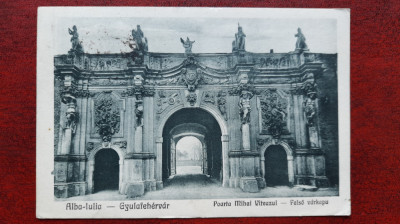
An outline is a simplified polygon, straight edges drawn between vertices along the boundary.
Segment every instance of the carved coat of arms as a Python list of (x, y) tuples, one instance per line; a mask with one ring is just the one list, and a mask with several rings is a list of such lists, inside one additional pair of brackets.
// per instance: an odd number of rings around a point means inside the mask
[(194, 91), (199, 83), (202, 79), (202, 72), (200, 68), (196, 68), (195, 66), (189, 66), (191, 67), (183, 68), (181, 71), (180, 83), (185, 83), (183, 84), (187, 85), (188, 89), (190, 92)]

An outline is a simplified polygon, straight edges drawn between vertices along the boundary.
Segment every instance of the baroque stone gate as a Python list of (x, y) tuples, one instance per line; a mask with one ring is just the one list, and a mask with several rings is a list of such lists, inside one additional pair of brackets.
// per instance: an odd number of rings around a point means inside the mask
[(79, 40), (76, 26), (70, 31), (72, 47), (68, 54), (55, 56), (55, 120), (54, 195), (61, 198), (94, 193), (99, 177), (99, 161), (107, 161), (107, 157), (100, 159), (99, 152), (113, 150), (118, 156), (118, 160), (105, 162), (104, 166), (114, 167), (115, 173), (106, 173), (117, 177), (105, 179), (118, 181), (118, 192), (132, 197), (163, 188), (163, 181), (175, 173), (176, 164), (175, 145), (182, 137), (193, 136), (199, 139), (203, 148), (203, 173), (219, 180), (223, 187), (236, 187), (248, 192), (256, 192), (271, 185), (306, 185), (325, 187), (338, 183), (338, 150), (336, 54), (309, 53), (303, 33), (298, 29), (296, 48), (292, 53), (252, 53), (245, 50), (245, 36), (241, 27), (233, 37), (232, 53), (195, 54), (191, 50), (193, 41), (181, 39), (185, 53), (160, 53), (148, 52), (148, 42), (139, 26), (131, 32), (134, 40), (132, 53), (110, 54), (86, 54)]

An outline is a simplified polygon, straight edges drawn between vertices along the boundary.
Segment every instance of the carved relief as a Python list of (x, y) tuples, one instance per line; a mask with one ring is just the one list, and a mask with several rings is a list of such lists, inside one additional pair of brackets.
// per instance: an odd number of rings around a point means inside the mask
[(197, 94), (194, 92), (189, 92), (189, 93), (186, 97), (188, 102), (189, 102), (191, 106), (194, 106), (195, 102), (196, 104), (197, 98)]
[(213, 92), (211, 91), (205, 91), (203, 94), (203, 102), (208, 103), (214, 104), (215, 102), (215, 97)]
[(202, 78), (202, 73), (201, 69), (198, 68), (196, 69), (192, 67), (190, 68), (183, 68), (181, 71), (181, 75), (179, 81), (180, 83), (184, 83), (187, 87), (190, 92), (194, 91)]
[(114, 145), (116, 145), (120, 147), (120, 148), (124, 150), (125, 148), (126, 150), (127, 145), (127, 141), (120, 141), (118, 142), (114, 142)]
[(181, 99), (180, 95), (178, 91), (169, 91), (162, 90), (158, 91), (156, 100), (157, 108), (157, 113), (160, 114), (168, 107), (172, 105), (182, 104), (181, 103)]
[(225, 84), (229, 83), (229, 77), (223, 78), (214, 78), (206, 76), (203, 75), (203, 76), (202, 80), (201, 80), (203, 84), (211, 85), (216, 84)]
[(226, 92), (221, 90), (218, 92), (217, 99), (218, 107), (222, 115), (224, 116), (225, 120), (228, 120), (226, 109)]
[(94, 142), (88, 142), (86, 146), (86, 148), (87, 152), (91, 152), (94, 148)]
[(128, 85), (128, 80), (109, 79), (94, 79), (89, 81), (89, 84), (95, 86), (124, 86)]
[(111, 92), (104, 92), (95, 102), (94, 108), (95, 110), (95, 124), (96, 132), (99, 133), (104, 143), (105, 142), (110, 142), (113, 134), (118, 133), (120, 128), (120, 111), (116, 101), (114, 101), (111, 95)]
[(281, 134), (285, 131), (287, 118), (287, 100), (283, 98), (278, 94), (276, 89), (267, 89), (262, 93), (260, 97), (261, 111), (261, 117), (262, 121), (261, 123), (262, 129), (262, 133), (269, 134), (276, 138), (280, 137)]

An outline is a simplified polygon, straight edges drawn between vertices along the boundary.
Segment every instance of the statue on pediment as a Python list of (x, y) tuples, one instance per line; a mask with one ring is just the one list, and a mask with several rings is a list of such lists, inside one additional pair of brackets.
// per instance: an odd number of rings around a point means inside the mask
[(132, 31), (132, 35), (134, 42), (135, 40), (136, 46), (136, 50), (146, 52), (148, 51), (148, 43), (147, 38), (144, 37), (144, 34), (142, 30), (141, 29), (140, 25), (137, 25), (137, 29), (135, 30), (134, 28)]
[(232, 51), (244, 51), (245, 49), (245, 38), (246, 36), (243, 31), (242, 27), (238, 24), (238, 31), (235, 35), (235, 39), (232, 43)]
[(196, 41), (189, 41), (191, 40), (187, 37), (186, 41), (181, 38), (180, 39), (180, 40), (182, 44), (185, 49), (185, 53), (188, 54), (188, 53), (192, 53), (192, 49), (193, 43)]
[(70, 35), (72, 35), (71, 39), (70, 40), (72, 44), (72, 46), (71, 50), (74, 51), (79, 52), (83, 52), (83, 48), (79, 40), (79, 36), (78, 34), (77, 27), (75, 25), (72, 27), (72, 31), (69, 27), (68, 30)]
[(304, 51), (308, 51), (309, 50), (307, 45), (305, 41), (306, 41), (306, 39), (304, 35), (301, 30), (301, 28), (298, 28), (298, 33), (294, 35), (296, 36), (294, 37), (297, 37), (296, 46), (296, 51), (300, 52)]

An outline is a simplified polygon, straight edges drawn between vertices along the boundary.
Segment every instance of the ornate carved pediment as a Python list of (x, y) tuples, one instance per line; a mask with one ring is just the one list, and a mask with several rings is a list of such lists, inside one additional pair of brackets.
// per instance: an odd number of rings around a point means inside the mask
[(96, 131), (101, 137), (104, 142), (110, 142), (112, 135), (120, 131), (120, 109), (117, 102), (115, 101), (111, 95), (111, 92), (103, 92), (95, 101), (94, 107), (95, 113), (95, 127)]
[(261, 125), (262, 133), (271, 135), (276, 138), (280, 137), (280, 135), (288, 131), (286, 126), (287, 116), (287, 107), (288, 103), (286, 99), (280, 95), (276, 89), (267, 89), (261, 93), (260, 97), (261, 111)]

